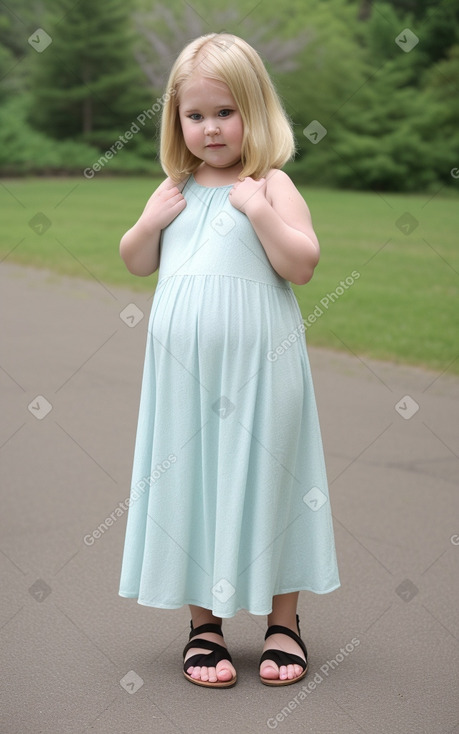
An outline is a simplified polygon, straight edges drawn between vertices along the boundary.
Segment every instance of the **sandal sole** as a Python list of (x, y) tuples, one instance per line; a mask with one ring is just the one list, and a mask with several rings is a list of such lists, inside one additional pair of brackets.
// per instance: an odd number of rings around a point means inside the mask
[(229, 688), (235, 685), (237, 681), (237, 676), (228, 681), (219, 681), (215, 682), (203, 681), (196, 679), (191, 678), (185, 671), (182, 671), (185, 678), (190, 682), (194, 684), (202, 687), (213, 688)]
[(293, 679), (282, 680), (276, 679), (267, 679), (260, 676), (260, 681), (265, 685), (274, 687), (278, 687), (290, 685), (298, 682), (303, 679), (306, 675), (308, 671), (309, 666), (308, 665), (301, 675)]

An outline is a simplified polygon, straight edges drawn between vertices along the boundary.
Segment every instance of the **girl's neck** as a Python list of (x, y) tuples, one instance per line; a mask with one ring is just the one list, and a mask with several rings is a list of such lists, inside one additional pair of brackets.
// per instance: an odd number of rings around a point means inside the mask
[(238, 181), (238, 177), (243, 167), (240, 161), (238, 163), (227, 168), (220, 168), (212, 167), (204, 163), (200, 165), (193, 174), (197, 183), (203, 186), (212, 187), (226, 186), (227, 185), (234, 184)]

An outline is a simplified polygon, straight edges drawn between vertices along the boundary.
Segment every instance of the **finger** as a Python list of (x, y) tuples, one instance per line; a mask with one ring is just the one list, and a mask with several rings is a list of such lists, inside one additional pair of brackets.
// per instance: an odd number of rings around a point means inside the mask
[(182, 182), (173, 181), (170, 177), (167, 177), (160, 185), (157, 189), (157, 191), (162, 191), (166, 192), (170, 190), (176, 189), (179, 190), (178, 187)]
[(177, 183), (179, 182), (174, 181), (169, 177), (168, 176), (160, 186), (166, 189), (177, 188)]
[(180, 203), (185, 202), (186, 205), (186, 200), (181, 193), (177, 190), (171, 190), (166, 192), (162, 195), (161, 199), (164, 206), (170, 207), (174, 207)]
[(177, 187), (178, 186), (174, 186), (174, 187), (164, 189), (161, 193), (161, 197), (166, 201), (175, 197), (176, 196), (183, 196)]
[(170, 189), (164, 192), (162, 196), (162, 199), (167, 202), (172, 201), (175, 199), (179, 200), (184, 199), (184, 198), (180, 191), (176, 188), (172, 189)]
[(182, 198), (173, 204), (172, 208), (178, 210), (178, 213), (182, 211), (187, 205), (187, 204), (186, 200), (182, 197)]

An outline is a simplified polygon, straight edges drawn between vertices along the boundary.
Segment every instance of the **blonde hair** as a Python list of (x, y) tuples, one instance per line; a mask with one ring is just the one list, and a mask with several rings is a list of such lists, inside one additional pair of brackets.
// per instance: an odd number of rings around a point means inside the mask
[(258, 53), (243, 39), (228, 33), (212, 33), (195, 39), (183, 49), (171, 69), (161, 121), (160, 158), (163, 169), (172, 180), (177, 182), (195, 171), (202, 162), (187, 149), (183, 137), (179, 115), (180, 93), (183, 85), (197, 71), (204, 77), (226, 83), (233, 97), (243, 120), (243, 135), (241, 157), (243, 167), (239, 179), (249, 176), (256, 179), (264, 177), (271, 168), (281, 168), (295, 153), (295, 145), (292, 127), (267, 71)]

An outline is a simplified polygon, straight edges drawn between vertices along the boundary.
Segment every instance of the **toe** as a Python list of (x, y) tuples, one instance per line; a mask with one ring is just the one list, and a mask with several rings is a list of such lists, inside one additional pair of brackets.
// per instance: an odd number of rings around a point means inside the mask
[(201, 667), (199, 666), (195, 666), (192, 668), (191, 677), (194, 679), (200, 679), (201, 675)]
[(188, 675), (195, 680), (200, 680), (204, 682), (209, 682), (214, 683), (220, 680), (230, 680), (232, 676), (231, 672), (224, 668), (218, 674), (215, 667), (197, 666), (191, 667), (186, 670)]
[(216, 679), (223, 682), (231, 680), (235, 673), (234, 669), (228, 661), (222, 661), (219, 664), (220, 667), (217, 666), (216, 673)]
[(293, 664), (288, 666), (288, 676), (287, 676), (289, 680), (293, 680), (297, 678), (301, 675), (303, 671), (302, 667), (296, 664)]
[(279, 677), (281, 680), (285, 680), (289, 678), (289, 668), (286, 666), (281, 666), (279, 670)]
[(207, 669), (207, 677), (206, 679), (202, 678), (202, 680), (206, 680), (210, 682), (214, 683), (218, 681), (218, 679), (215, 667), (210, 667)]
[(302, 671), (301, 666), (294, 664), (277, 667), (274, 662), (268, 661), (260, 669), (260, 673), (261, 677), (272, 680), (278, 679), (281, 680), (293, 680), (301, 675)]
[(201, 681), (206, 682), (210, 681), (211, 671), (216, 669), (208, 668), (202, 665), (200, 672), (200, 677)]
[(280, 677), (280, 673), (279, 669), (274, 662), (268, 661), (265, 664), (261, 666), (260, 673), (263, 678), (270, 679), (276, 679)]

